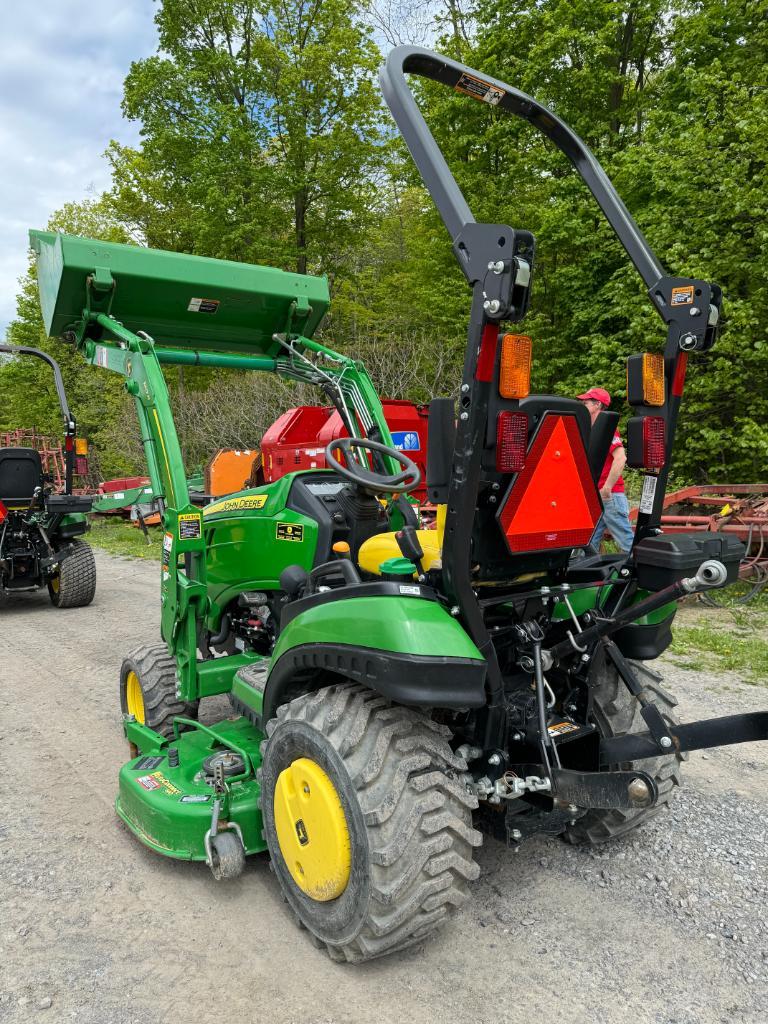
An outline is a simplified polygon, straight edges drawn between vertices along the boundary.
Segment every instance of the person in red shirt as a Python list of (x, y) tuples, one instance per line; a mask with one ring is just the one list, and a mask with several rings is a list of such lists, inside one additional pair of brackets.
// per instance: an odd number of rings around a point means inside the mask
[[(606, 527), (610, 530), (611, 535), (621, 550), (627, 552), (632, 548), (634, 533), (629, 520), (629, 509), (622, 472), (626, 463), (626, 454), (621, 437), (617, 430), (612, 441), (607, 458), (599, 479), (598, 485), (604, 508), (604, 512), (589, 543), (598, 550)], [(611, 396), (604, 388), (594, 387), (578, 397), (588, 409), (593, 426), (601, 412), (610, 407)]]

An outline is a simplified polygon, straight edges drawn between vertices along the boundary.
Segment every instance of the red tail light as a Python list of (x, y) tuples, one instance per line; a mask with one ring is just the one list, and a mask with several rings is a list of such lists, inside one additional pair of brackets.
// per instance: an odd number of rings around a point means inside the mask
[(72, 436), (66, 436), (65, 441), (65, 450), (68, 452), (73, 451), (75, 446), (74, 444), (74, 440)]
[(0, 524), (6, 519), (8, 513), (6, 507), (0, 499)]
[(662, 417), (652, 416), (638, 417), (631, 417), (627, 423), (627, 465), (633, 468), (642, 468), (651, 470), (660, 469), (665, 465), (666, 457), (666, 420)]
[(528, 429), (528, 417), (525, 413), (508, 411), (501, 411), (497, 418), (496, 468), (499, 473), (518, 473), (524, 468), (527, 449)]
[(659, 469), (664, 466), (666, 458), (666, 426), (664, 418), (647, 416), (643, 418), (643, 460), (645, 468), (652, 469)]

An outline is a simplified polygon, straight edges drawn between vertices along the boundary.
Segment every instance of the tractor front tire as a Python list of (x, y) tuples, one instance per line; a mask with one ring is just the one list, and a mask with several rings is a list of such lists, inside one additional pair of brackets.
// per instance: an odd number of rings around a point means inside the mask
[[(653, 807), (635, 810), (592, 810), (566, 829), (563, 838), (573, 845), (598, 845), (631, 832), (650, 819), (669, 803), (674, 787), (681, 785), (680, 768), (685, 755), (674, 753), (619, 766), (628, 770), (636, 767), (645, 771), (653, 777), (658, 787), (658, 800)], [(632, 696), (613, 665), (607, 663), (602, 669), (602, 675), (594, 692), (593, 716), (601, 737), (607, 738), (648, 731), (640, 713), (641, 707), (636, 698)], [(630, 662), (647, 698), (655, 703), (667, 723), (671, 725), (679, 722), (673, 710), (678, 702), (661, 687), (662, 677), (642, 662)]]
[(87, 543), (79, 540), (72, 540), (71, 545), (74, 550), (60, 563), (57, 573), (48, 580), (48, 589), (51, 602), (55, 607), (62, 608), (84, 607), (90, 604), (94, 598), (96, 587), (96, 566), (93, 551)]
[(176, 695), (177, 686), (176, 661), (169, 654), (165, 644), (138, 647), (128, 654), (122, 664), (120, 674), (120, 701), (122, 714), (132, 714), (139, 723), (147, 726), (167, 738), (173, 737), (173, 721), (178, 716), (196, 718), (197, 705), (181, 702)]
[(338, 962), (361, 962), (405, 948), (425, 938), (454, 913), (469, 896), (468, 884), (480, 874), (472, 853), (482, 840), (472, 825), (472, 812), (478, 804), (459, 778), (467, 764), (449, 747), (449, 730), (415, 709), (395, 705), (364, 687), (344, 682), (299, 697), (278, 709), (277, 717), (268, 722), (260, 774), (262, 815), (271, 861), (285, 899), (314, 942)]

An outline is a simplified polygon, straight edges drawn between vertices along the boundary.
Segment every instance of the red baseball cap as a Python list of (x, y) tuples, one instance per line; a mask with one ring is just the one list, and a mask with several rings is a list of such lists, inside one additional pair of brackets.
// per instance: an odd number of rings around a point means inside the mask
[(593, 399), (599, 402), (606, 407), (609, 407), (611, 402), (611, 396), (605, 389), (597, 387), (593, 387), (583, 394), (576, 396), (580, 400)]

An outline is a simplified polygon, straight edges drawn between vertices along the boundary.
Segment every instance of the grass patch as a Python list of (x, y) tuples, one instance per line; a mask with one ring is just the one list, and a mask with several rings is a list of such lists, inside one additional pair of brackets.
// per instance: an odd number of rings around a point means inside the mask
[(148, 544), (143, 532), (128, 521), (119, 517), (91, 516), (91, 529), (86, 538), (94, 547), (103, 549), (111, 554), (159, 561), (161, 557), (163, 530), (159, 527), (148, 527), (150, 543)]
[(733, 671), (739, 673), (746, 682), (768, 685), (768, 642), (752, 628), (737, 627), (724, 629), (697, 625), (693, 626), (679, 626), (675, 629), (673, 642), (670, 649), (671, 653), (685, 658), (685, 667), (701, 671)]

